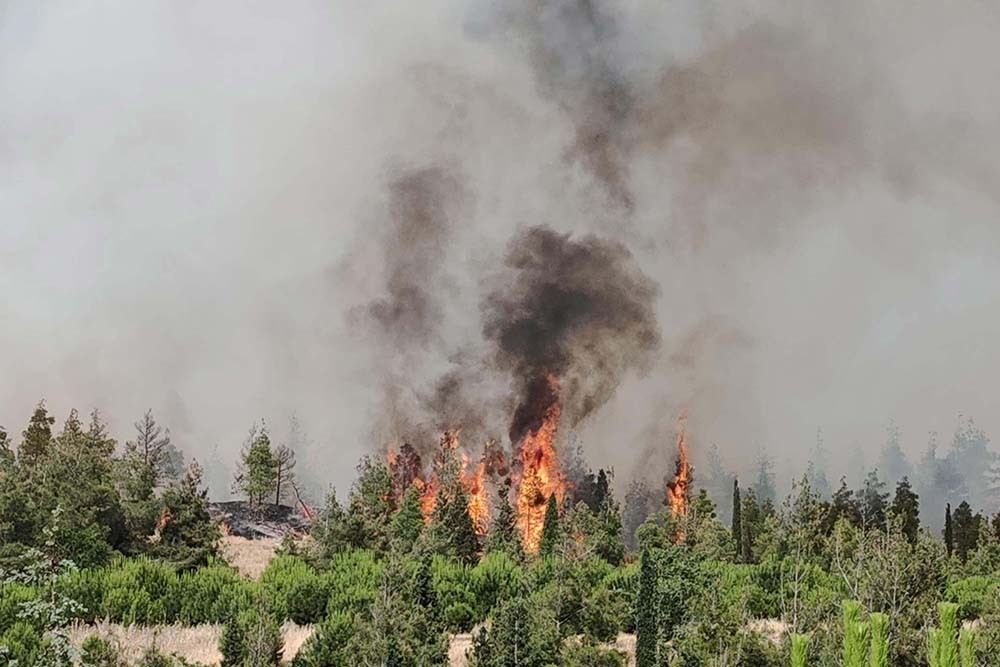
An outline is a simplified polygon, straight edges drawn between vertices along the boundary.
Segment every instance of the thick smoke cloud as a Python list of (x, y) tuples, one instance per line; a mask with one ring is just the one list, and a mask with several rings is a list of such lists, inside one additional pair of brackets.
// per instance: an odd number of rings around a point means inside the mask
[(659, 346), (660, 334), (653, 307), (658, 290), (654, 282), (641, 272), (626, 246), (590, 235), (577, 240), (544, 227), (533, 227), (513, 238), (503, 261), (510, 274), (497, 277), (497, 287), (485, 296), (483, 334), (496, 345), (494, 362), (499, 370), (512, 373), (519, 388), (518, 408), (510, 430), (511, 442), (518, 442), (528, 428), (534, 428), (554, 398), (549, 393), (547, 378), (552, 377), (559, 383), (564, 413), (572, 426), (605, 404), (628, 371), (645, 366)]
[[(526, 385), (499, 371), (497, 336), (483, 337), (483, 295), (517, 296), (517, 271), (504, 265), (509, 242), (541, 220), (573, 244), (593, 236), (628, 249), (630, 269), (660, 286), (651, 299), (662, 342), (640, 362), (611, 357), (612, 391), (564, 379), (562, 393), (596, 397), (567, 409), (586, 417), (572, 429), (594, 465), (614, 465), (622, 482), (672, 443), (675, 416), (686, 407), (692, 455), (716, 441), (730, 466), (745, 469), (767, 447), (788, 476), (801, 474), (819, 426), (831, 453), (859, 449), (873, 463), (890, 416), (901, 426), (906, 452), (916, 456), (932, 429), (946, 442), (959, 412), (974, 415), (987, 432), (1000, 433), (994, 387), (1000, 360), (987, 343), (1000, 335), (1000, 273), (996, 267), (1000, 136), (995, 66), (1000, 18), (989, 3), (751, 2), (561, 0), (506, 3), (478, 0), (378, 3), (104, 2), (81, 11), (72, 0), (11, 0), (0, 11), (0, 201), (0, 422), (17, 434), (42, 396), (58, 415), (101, 407), (118, 438), (151, 406), (188, 454), (203, 458), (220, 494), (249, 423), (264, 416), (280, 441), (289, 415), (297, 413), (313, 445), (298, 461), (324, 484), (348, 485), (358, 455), (408, 437), (431, 440), (442, 425), (465, 424), (471, 442), (506, 433)], [(616, 372), (639, 365), (648, 373)]]

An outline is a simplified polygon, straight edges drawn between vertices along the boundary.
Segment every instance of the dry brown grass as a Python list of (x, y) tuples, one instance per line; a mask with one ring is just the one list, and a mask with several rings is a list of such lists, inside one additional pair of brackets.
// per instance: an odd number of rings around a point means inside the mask
[(238, 570), (244, 576), (254, 579), (258, 579), (274, 555), (276, 550), (280, 546), (281, 540), (274, 538), (249, 539), (235, 536), (223, 536), (220, 546), (222, 555), (228, 563)]
[[(203, 625), (190, 627), (177, 625), (144, 627), (100, 622), (93, 625), (76, 625), (71, 630), (71, 639), (78, 648), (89, 635), (96, 634), (108, 640), (119, 649), (130, 664), (138, 661), (146, 650), (154, 646), (164, 653), (180, 655), (189, 661), (210, 665), (219, 665), (221, 658), (218, 645), (222, 630), (222, 625)], [(295, 657), (314, 630), (313, 626), (301, 626), (288, 622), (282, 628), (284, 643), (284, 660), (287, 665)], [(449, 649), (449, 667), (467, 667), (468, 663), (466, 653), (472, 645), (472, 634), (459, 634), (451, 638)], [(630, 667), (635, 666), (635, 635), (621, 634), (611, 646), (627, 653)]]
[[(78, 647), (90, 634), (96, 634), (108, 640), (121, 651), (124, 657), (131, 663), (137, 661), (146, 650), (154, 646), (165, 653), (179, 655), (190, 661), (217, 666), (221, 660), (218, 646), (222, 625), (204, 625), (188, 627), (179, 625), (146, 627), (136, 626), (125, 626), (109, 623), (99, 622), (94, 625), (77, 625), (71, 629), (71, 639)], [(289, 662), (296, 655), (313, 631), (313, 626), (299, 626), (293, 623), (286, 623), (282, 629), (284, 640), (284, 661)]]

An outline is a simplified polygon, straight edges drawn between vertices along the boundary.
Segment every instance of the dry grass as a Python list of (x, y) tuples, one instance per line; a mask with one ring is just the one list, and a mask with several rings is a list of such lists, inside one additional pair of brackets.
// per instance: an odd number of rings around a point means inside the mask
[[(222, 625), (205, 625), (189, 627), (176, 625), (147, 627), (122, 625), (102, 622), (91, 625), (76, 625), (71, 630), (71, 639), (78, 648), (89, 635), (96, 634), (108, 640), (119, 649), (130, 664), (138, 661), (146, 650), (154, 646), (164, 653), (180, 655), (189, 661), (210, 665), (219, 665), (221, 658), (218, 647)], [(313, 626), (301, 626), (288, 622), (282, 628), (284, 643), (284, 660), (287, 665), (295, 657), (314, 630)], [(472, 634), (459, 634), (451, 638), (449, 649), (449, 667), (468, 667), (466, 652), (472, 647)], [(635, 635), (621, 634), (611, 646), (627, 653), (629, 667), (635, 666)]]
[[(204, 625), (189, 627), (176, 625), (151, 627), (127, 626), (102, 622), (92, 625), (80, 625), (72, 627), (71, 638), (77, 647), (92, 633), (107, 639), (118, 648), (130, 663), (137, 661), (146, 650), (154, 646), (165, 653), (175, 653), (190, 661), (211, 665), (218, 665), (221, 659), (218, 646), (222, 625)], [(296, 655), (313, 631), (312, 626), (299, 626), (293, 623), (286, 623), (282, 629), (284, 640), (284, 659), (287, 663)]]
[(757, 619), (749, 622), (746, 626), (747, 630), (759, 635), (776, 646), (781, 644), (783, 636), (788, 633), (788, 625), (780, 619)]
[(254, 579), (258, 579), (274, 555), (276, 550), (280, 546), (281, 540), (274, 538), (249, 539), (235, 536), (223, 536), (220, 546), (222, 554), (226, 561), (235, 568), (244, 576)]

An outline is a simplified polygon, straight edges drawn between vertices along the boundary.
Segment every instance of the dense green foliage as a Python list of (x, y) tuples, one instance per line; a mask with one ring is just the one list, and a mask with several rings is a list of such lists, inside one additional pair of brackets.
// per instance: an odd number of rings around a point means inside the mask
[[(446, 664), (447, 634), (473, 632), (472, 664), (484, 667), (516, 665), (620, 666), (623, 656), (609, 647), (619, 633), (636, 633), (638, 667), (752, 666), (911, 667), (1000, 664), (1000, 520), (974, 511), (971, 496), (955, 496), (955, 509), (933, 506), (947, 530), (921, 528), (923, 501), (905, 474), (890, 487), (872, 470), (856, 492), (845, 480), (828, 496), (812, 486), (821, 476), (815, 466), (780, 500), (768, 457), (761, 455), (754, 484), (742, 490), (717, 459), (710, 486), (726, 491), (724, 520), (705, 487), (691, 496), (685, 513), (670, 513), (647, 484), (633, 484), (622, 509), (613, 497), (611, 474), (578, 466), (577, 485), (560, 503), (549, 497), (539, 554), (524, 553), (508, 485), (500, 485), (488, 534), (477, 535), (455, 453), (444, 447), (435, 461), (436, 496), (428, 513), (423, 485), (398, 486), (398, 475), (379, 458), (364, 458), (343, 505), (332, 491), (306, 542), (283, 549), (256, 582), (243, 577), (216, 556), (218, 532), (209, 515), (200, 466), (166, 465), (169, 440), (148, 413), (120, 455), (96, 413), (86, 428), (73, 412), (59, 433), (40, 403), (15, 450), (0, 430), (0, 656), (23, 667), (71, 664), (66, 629), (71, 622), (103, 619), (128, 625), (220, 623), (225, 629), (220, 649), (227, 665), (276, 665), (281, 651), (279, 628), (285, 619), (318, 628), (294, 661), (298, 667), (374, 664), (417, 666)], [(252, 434), (244, 454), (246, 494), (256, 505), (278, 499), (273, 462), (279, 460), (262, 428)], [(94, 638), (74, 660), (98, 667), (121, 667), (115, 648)], [(148, 667), (177, 667), (179, 659), (152, 651), (142, 661)], [(962, 431), (962, 446), (981, 456), (976, 433)], [(890, 451), (885, 456), (900, 470), (920, 476), (923, 467), (907, 467)]]

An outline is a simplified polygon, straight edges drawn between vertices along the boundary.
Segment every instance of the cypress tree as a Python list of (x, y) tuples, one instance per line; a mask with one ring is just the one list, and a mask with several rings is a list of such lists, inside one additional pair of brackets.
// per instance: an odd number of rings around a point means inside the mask
[(733, 539), (736, 546), (736, 559), (740, 561), (742, 554), (742, 536), (741, 513), (741, 500), (738, 479), (734, 478), (732, 500), (733, 500), (732, 519), (732, 523), (731, 530)]
[(954, 549), (954, 545), (952, 521), (951, 509), (950, 508), (950, 502), (946, 506), (944, 533), (944, 540), (948, 555), (951, 556)]
[(560, 535), (558, 507), (557, 501), (554, 494), (550, 494), (544, 518), (544, 523), (539, 545), (539, 553), (543, 555), (553, 554), (559, 542)]
[(968, 502), (963, 501), (956, 509), (952, 517), (952, 523), (953, 543), (955, 552), (963, 563), (967, 560), (969, 554), (975, 551), (978, 542), (981, 519), (980, 515), (974, 515)]
[(657, 661), (659, 619), (658, 616), (659, 608), (657, 592), (658, 579), (655, 558), (649, 549), (642, 551), (638, 595), (636, 606), (636, 630), (637, 634), (636, 653), (636, 667), (656, 667)]

